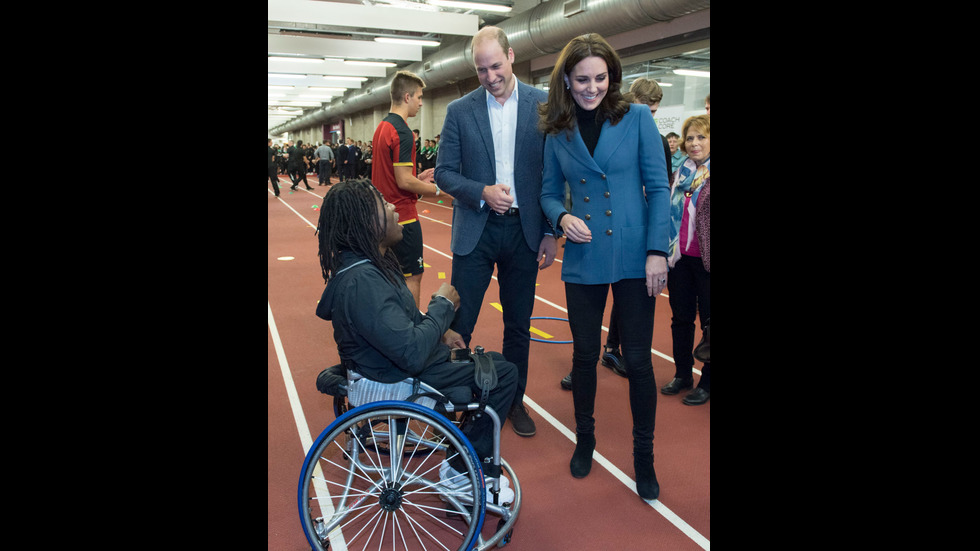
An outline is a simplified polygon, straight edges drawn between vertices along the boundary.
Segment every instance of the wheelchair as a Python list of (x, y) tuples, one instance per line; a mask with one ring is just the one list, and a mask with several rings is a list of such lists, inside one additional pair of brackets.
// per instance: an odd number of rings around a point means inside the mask
[[(500, 416), (490, 407), (473, 401), (468, 387), (465, 395), (447, 388), (446, 395), (412, 377), (392, 384), (376, 382), (338, 365), (322, 371), (316, 383), (319, 390), (334, 397), (335, 421), (325, 428), (312, 445), (302, 465), (298, 491), (298, 507), (304, 532), (314, 551), (352, 549), (481, 551), (510, 542), (523, 499), (519, 481), (511, 466), (500, 457)], [(494, 438), (492, 461), (501, 477), (485, 477), (483, 467), (467, 437), (459, 429), (473, 415), (488, 414), (493, 422)], [(495, 532), (483, 534), (486, 513), (498, 518)], [(464, 473), (445, 469), (453, 458), (465, 465)], [(509, 504), (500, 501), (508, 486), (514, 494)], [(320, 384), (325, 375), (340, 384)]]

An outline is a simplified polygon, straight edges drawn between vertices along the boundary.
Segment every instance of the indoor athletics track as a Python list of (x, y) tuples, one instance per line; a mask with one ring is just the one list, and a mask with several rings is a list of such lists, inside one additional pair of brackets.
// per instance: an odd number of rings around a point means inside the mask
[[(538, 431), (531, 438), (518, 437), (507, 423), (502, 430), (501, 453), (520, 478), (524, 499), (511, 543), (504, 548), (513, 551), (618, 551), (710, 549), (710, 401), (700, 406), (687, 406), (680, 402), (685, 392), (672, 396), (658, 395), (653, 461), (661, 488), (659, 500), (643, 502), (634, 491), (628, 381), (599, 364), (595, 419), (597, 444), (591, 473), (583, 479), (572, 478), (568, 466), (575, 444), (572, 392), (561, 389), (559, 381), (570, 372), (572, 347), (569, 330), (563, 284), (560, 279), (561, 240), (556, 263), (539, 273), (533, 318), (529, 374), (525, 403)], [(340, 362), (330, 323), (313, 314), (324, 287), (318, 261), (315, 229), (326, 186), (318, 186), (316, 175), (307, 175), (313, 190), (290, 191), (288, 177), (280, 175), (280, 198), (276, 198), (268, 181), (268, 549), (278, 551), (309, 550), (298, 516), (296, 492), (301, 465), (313, 440), (335, 419), (331, 397), (316, 391), (315, 379), (320, 370)], [(422, 282), (423, 311), (431, 294), (451, 276), (451, 200), (439, 205), (437, 197), (424, 197), (418, 204), (425, 248), (425, 273)], [(670, 331), (670, 308), (665, 294), (658, 297), (651, 357), (658, 388), (674, 377)], [(496, 282), (492, 280), (470, 345), (496, 351), (501, 350), (502, 327)], [(606, 331), (612, 300), (609, 296), (603, 325)]]

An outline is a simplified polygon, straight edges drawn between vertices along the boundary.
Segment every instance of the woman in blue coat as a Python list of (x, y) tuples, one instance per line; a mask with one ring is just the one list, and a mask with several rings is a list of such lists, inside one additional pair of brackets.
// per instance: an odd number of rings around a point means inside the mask
[[(666, 285), (670, 219), (668, 178), (661, 138), (647, 106), (629, 104), (620, 93), (622, 69), (618, 55), (600, 35), (593, 33), (573, 38), (559, 56), (551, 76), (547, 103), (541, 105), (539, 126), (546, 135), (544, 154), (541, 206), (550, 223), (567, 238), (562, 271), (573, 343), (572, 389), (576, 424), (577, 444), (570, 463), (571, 474), (578, 479), (589, 474), (596, 442), (593, 417), (596, 389), (596, 368), (601, 348), (601, 324), (608, 292), (611, 286), (621, 332), (622, 353), (629, 380), (629, 396), (633, 422), (633, 454), (638, 494), (644, 499), (656, 499), (660, 492), (653, 465), (653, 438), (657, 394), (650, 355), (655, 298)], [(565, 209), (566, 181), (571, 193), (571, 212)]]

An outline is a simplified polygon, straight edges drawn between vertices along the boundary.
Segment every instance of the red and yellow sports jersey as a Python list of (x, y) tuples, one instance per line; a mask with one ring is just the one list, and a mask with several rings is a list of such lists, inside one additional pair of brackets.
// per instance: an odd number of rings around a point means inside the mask
[(398, 188), (394, 173), (394, 166), (411, 166), (412, 176), (416, 175), (416, 154), (414, 136), (404, 119), (396, 113), (389, 113), (378, 126), (373, 136), (372, 153), (372, 182), (388, 202), (394, 204), (399, 217), (399, 224), (406, 224), (417, 219), (416, 203), (419, 195)]

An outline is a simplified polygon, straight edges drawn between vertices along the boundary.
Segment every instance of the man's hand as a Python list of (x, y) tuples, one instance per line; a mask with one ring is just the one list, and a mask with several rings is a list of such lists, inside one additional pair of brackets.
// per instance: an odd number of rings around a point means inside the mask
[(483, 200), (489, 205), (493, 211), (502, 214), (508, 210), (513, 205), (513, 198), (510, 194), (510, 186), (502, 184), (496, 184), (491, 186), (485, 186), (482, 195)]
[(555, 237), (551, 235), (544, 235), (540, 244), (537, 259), (537, 261), (542, 263), (538, 266), (540, 271), (552, 265), (557, 253), (557, 241)]
[(442, 342), (447, 345), (450, 349), (459, 348), (466, 348), (466, 344), (460, 334), (449, 328), (442, 338)]
[(454, 310), (458, 310), (460, 303), (460, 298), (455, 288), (450, 283), (444, 282), (436, 292), (430, 297), (433, 299), (437, 296), (442, 296), (449, 299), (454, 305)]

